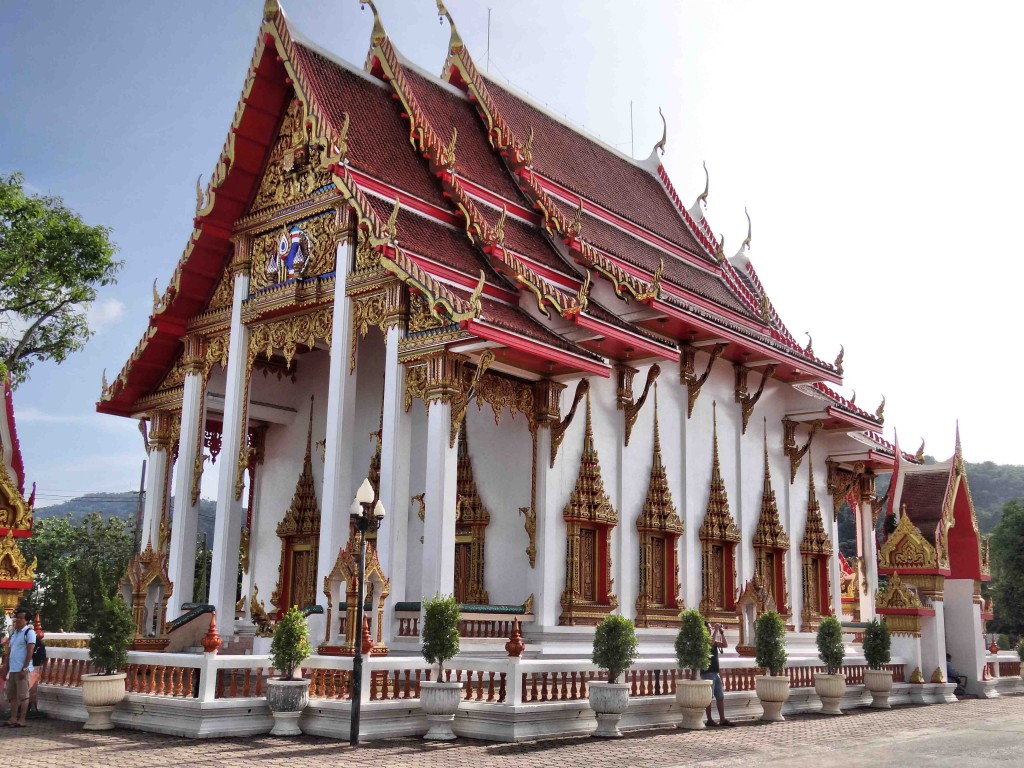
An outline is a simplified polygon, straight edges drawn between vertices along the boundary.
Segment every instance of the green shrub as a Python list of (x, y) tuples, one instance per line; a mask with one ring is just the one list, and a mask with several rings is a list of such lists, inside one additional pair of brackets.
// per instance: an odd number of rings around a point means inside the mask
[(845, 650), (843, 644), (841, 623), (834, 617), (829, 616), (822, 619), (817, 633), (816, 642), (820, 658), (826, 667), (828, 674), (837, 674), (844, 660)]
[(757, 666), (766, 669), (771, 676), (782, 676), (788, 658), (785, 645), (785, 622), (777, 611), (771, 610), (763, 613), (758, 617), (755, 627), (755, 654)]
[(876, 618), (867, 624), (864, 632), (863, 649), (865, 659), (869, 668), (875, 670), (880, 669), (882, 665), (889, 663), (891, 659), (891, 644), (890, 633), (884, 619), (880, 620)]
[(437, 596), (423, 602), (422, 654), (427, 663), (438, 665), (438, 681), (442, 672), (444, 663), (459, 653), (460, 648), (458, 626), (461, 617), (459, 604), (453, 596)]
[(104, 674), (109, 675), (115, 674), (127, 664), (127, 649), (135, 634), (135, 626), (128, 607), (120, 596), (104, 597), (102, 605), (95, 616), (89, 648), (89, 656), (94, 666)]
[(677, 662), (680, 668), (693, 670), (693, 679), (699, 679), (700, 672), (707, 669), (710, 664), (711, 652), (711, 636), (706, 626), (704, 617), (697, 610), (692, 609), (681, 612), (680, 617), (681, 622), (675, 642), (675, 649)]
[(638, 644), (633, 621), (618, 615), (610, 615), (605, 617), (596, 629), (593, 644), (592, 662), (608, 671), (610, 684), (617, 682), (618, 676), (629, 668), (638, 655)]
[(270, 660), (272, 667), (281, 673), (281, 678), (287, 680), (292, 678), (294, 671), (314, 651), (309, 641), (309, 631), (306, 618), (297, 606), (292, 606), (275, 625), (270, 651)]

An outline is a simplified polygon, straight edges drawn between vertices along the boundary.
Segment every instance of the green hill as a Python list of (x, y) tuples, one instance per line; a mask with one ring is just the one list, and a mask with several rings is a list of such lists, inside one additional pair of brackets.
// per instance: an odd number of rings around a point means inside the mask
[[(62, 503), (35, 509), (34, 515), (38, 519), (60, 517), (70, 514), (73, 522), (78, 523), (89, 513), (98, 512), (105, 518), (116, 517), (127, 520), (135, 520), (139, 509), (139, 498), (137, 493), (130, 492), (120, 493), (98, 493), (84, 495)], [(202, 499), (200, 503), (198, 533), (201, 537), (205, 533), (209, 540), (212, 544), (216, 504), (214, 500)]]

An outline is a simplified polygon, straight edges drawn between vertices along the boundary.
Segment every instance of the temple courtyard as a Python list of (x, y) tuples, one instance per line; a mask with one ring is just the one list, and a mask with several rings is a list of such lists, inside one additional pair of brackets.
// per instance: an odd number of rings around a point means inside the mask
[(725, 766), (769, 763), (780, 766), (842, 765), (846, 767), (890, 765), (969, 768), (973, 766), (1020, 765), (1024, 756), (1024, 695), (1011, 695), (992, 700), (968, 699), (942, 706), (902, 706), (886, 712), (860, 708), (842, 717), (794, 714), (785, 723), (763, 724), (755, 720), (739, 721), (736, 728), (716, 728), (694, 733), (665, 728), (634, 731), (617, 741), (578, 737), (507, 744), (461, 739), (450, 744), (410, 738), (371, 741), (355, 750), (338, 740), (303, 736), (295, 739), (257, 737), (197, 741), (121, 729), (105, 733), (85, 733), (78, 724), (54, 720), (33, 720), (26, 729), (2, 729), (0, 735), (36, 768), (47, 766), (221, 766), (311, 766), (342, 758), (347, 766), (471, 766), (479, 767), (512, 765), (549, 766), (584, 765), (588, 767), (638, 765), (653, 768), (703, 763)]

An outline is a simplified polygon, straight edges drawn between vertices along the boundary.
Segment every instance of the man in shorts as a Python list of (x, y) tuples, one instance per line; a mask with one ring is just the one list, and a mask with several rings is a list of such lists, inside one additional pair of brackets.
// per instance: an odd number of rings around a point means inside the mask
[(6, 726), (11, 727), (25, 727), (29, 701), (29, 685), (32, 668), (32, 658), (36, 640), (34, 631), (28, 620), (28, 613), (23, 610), (17, 610), (14, 616), (14, 622), (8, 645), (8, 652), (1, 669), (7, 674), (6, 693), (11, 709), (11, 714)]
[(701, 673), (701, 679), (713, 681), (713, 695), (716, 702), (720, 721), (716, 723), (712, 717), (711, 704), (708, 705), (706, 712), (708, 726), (723, 726), (730, 727), (735, 724), (725, 718), (724, 687), (720, 674), (719, 661), (719, 650), (727, 647), (723, 625), (717, 623), (713, 626), (706, 620), (705, 625), (711, 635), (711, 655), (710, 664), (707, 670)]

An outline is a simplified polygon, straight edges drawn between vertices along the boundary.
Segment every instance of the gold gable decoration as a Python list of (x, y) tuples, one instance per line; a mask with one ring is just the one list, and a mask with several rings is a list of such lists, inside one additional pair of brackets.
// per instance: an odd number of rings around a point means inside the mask
[(251, 246), (252, 264), (250, 279), (253, 292), (280, 282), (278, 273), (268, 273), (267, 269), (272, 257), (276, 255), (280, 238), (288, 236), (289, 229), (293, 226), (299, 227), (308, 239), (309, 249), (307, 260), (301, 269), (303, 274), (310, 277), (324, 274), (335, 270), (337, 213), (333, 207), (309, 217), (292, 221), (261, 233), (253, 237)]
[(32, 507), (18, 489), (17, 485), (8, 471), (2, 446), (0, 446), (0, 529), (30, 530), (32, 525)]
[(315, 585), (319, 545), (321, 514), (315, 491), (314, 477), (312, 471), (312, 438), (313, 398), (311, 397), (310, 413), (303, 467), (289, 508), (276, 531), (282, 542), (282, 550), (278, 573), (278, 581), (270, 601), (277, 609), (279, 615), (294, 605), (302, 608), (315, 602)]
[(289, 104), (270, 155), (250, 210), (254, 212), (286, 206), (311, 197), (316, 190), (330, 183), (331, 177), (326, 168), (320, 168), (326, 147), (312, 133), (313, 121), (305, 119), (303, 103), (295, 97)]
[(598, 454), (594, 445), (590, 397), (587, 393), (583, 451), (576, 483), (569, 500), (563, 510), (563, 517), (566, 523), (566, 585), (560, 600), (562, 610), (559, 620), (560, 625), (596, 624), (618, 606), (618, 600), (613, 590), (610, 530), (618, 523), (618, 516), (604, 490)]
[(882, 610), (887, 609), (898, 609), (919, 608), (923, 607), (917, 592), (911, 589), (900, 577), (895, 570), (890, 576), (887, 585), (876, 593), (876, 609)]
[(683, 524), (674, 505), (668, 484), (661, 451), (658, 412), (657, 383), (655, 384), (654, 407), (654, 439), (652, 463), (647, 493), (641, 513), (636, 523), (640, 541), (640, 575), (639, 592), (636, 602), (636, 624), (640, 627), (665, 626), (678, 626), (678, 615), (684, 604), (681, 595), (677, 549), (678, 538), (683, 532)]
[(755, 575), (759, 575), (765, 587), (772, 595), (778, 604), (780, 613), (789, 615), (789, 601), (784, 559), (784, 554), (790, 549), (790, 540), (781, 523), (775, 495), (771, 482), (765, 421), (763, 456), (764, 473), (762, 499), (760, 514), (752, 542), (755, 555)]
[[(327, 599), (327, 636), (317, 651), (322, 655), (354, 656), (356, 638), (358, 571), (358, 535), (350, 538), (345, 548), (341, 549), (330, 573), (324, 578), (323, 591)], [(390, 652), (383, 639), (383, 621), (385, 600), (390, 594), (390, 579), (386, 577), (380, 564), (375, 545), (366, 541), (364, 568), (364, 604), (376, 602), (376, 640), (370, 649), (363, 648), (364, 652), (382, 657)], [(338, 637), (331, 638), (334, 607), (336, 603), (343, 615), (339, 617)], [(344, 591), (345, 603), (341, 605), (342, 591)], [(368, 617), (364, 613), (364, 622)]]
[(732, 621), (735, 617), (732, 611), (735, 603), (734, 588), (736, 577), (735, 548), (740, 540), (740, 533), (731, 516), (726, 489), (721, 473), (717, 431), (717, 404), (713, 402), (713, 460), (708, 502), (703, 522), (698, 532), (702, 551), (702, 596), (698, 610), (707, 616), (711, 615)]
[(879, 567), (886, 569), (939, 569), (936, 551), (913, 523), (904, 506), (898, 526), (888, 538), (878, 554)]
[(461, 604), (489, 604), (489, 596), (485, 586), (485, 545), (486, 529), (490, 521), (490, 516), (481, 499), (475, 481), (468, 446), (467, 423), (463, 421), (459, 435), (457, 454), (457, 481), (455, 590)]
[(27, 564), (14, 536), (13, 531), (9, 529), (7, 533), (0, 541), (0, 582), (9, 581), (22, 581), (31, 582), (35, 577), (35, 571), (38, 559), (34, 558), (31, 564)]
[[(166, 604), (174, 590), (168, 574), (168, 554), (163, 551), (154, 551), (150, 540), (145, 550), (130, 559), (126, 573), (119, 585), (122, 596), (128, 595), (135, 629), (135, 636), (130, 649), (144, 651), (160, 651), (168, 646), (166, 619)], [(154, 625), (155, 618), (156, 636), (151, 636), (150, 631)], [(151, 606), (152, 614), (147, 614), (147, 603)]]

